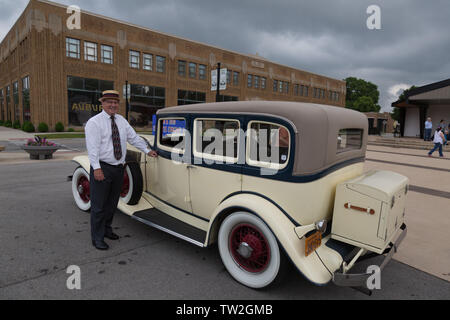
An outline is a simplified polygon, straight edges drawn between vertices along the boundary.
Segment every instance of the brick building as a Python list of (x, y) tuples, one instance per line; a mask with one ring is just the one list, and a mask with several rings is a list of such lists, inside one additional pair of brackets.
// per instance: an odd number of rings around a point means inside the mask
[[(216, 92), (211, 90), (211, 71), (217, 68), (218, 63), (227, 70), (227, 88), (221, 92), (220, 101), (245, 100), (267, 100), (302, 101), (341, 106), (345, 105), (346, 82), (277, 64), (257, 55), (246, 55), (155, 31), (88, 12), (81, 11), (81, 29), (69, 29), (66, 22), (71, 16), (66, 6), (42, 0), (31, 0), (22, 14), (0, 44), (0, 120), (30, 121), (35, 125), (45, 121), (52, 129), (59, 120), (67, 127), (82, 127), (91, 116), (102, 110), (98, 99), (102, 90), (114, 89), (123, 93), (126, 81), (130, 84), (129, 115), (130, 123), (136, 127), (151, 127), (151, 115), (159, 108), (192, 103), (216, 101)], [(123, 98), (119, 112), (125, 116), (126, 103)]]

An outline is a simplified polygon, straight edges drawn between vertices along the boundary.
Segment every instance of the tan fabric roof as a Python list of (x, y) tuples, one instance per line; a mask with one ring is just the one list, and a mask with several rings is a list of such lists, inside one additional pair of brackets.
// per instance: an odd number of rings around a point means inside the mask
[[(158, 115), (174, 113), (246, 114), (272, 116), (281, 118), (291, 123), (296, 133), (296, 149), (294, 169), (293, 175), (302, 175), (316, 173), (343, 161), (365, 156), (367, 140), (368, 124), (367, 117), (362, 113), (340, 107), (336, 107), (310, 103), (277, 101), (240, 101), (238, 102), (227, 102), (199, 104), (165, 108), (158, 111)], [(337, 138), (340, 129), (348, 128), (364, 130), (362, 149), (337, 154)]]

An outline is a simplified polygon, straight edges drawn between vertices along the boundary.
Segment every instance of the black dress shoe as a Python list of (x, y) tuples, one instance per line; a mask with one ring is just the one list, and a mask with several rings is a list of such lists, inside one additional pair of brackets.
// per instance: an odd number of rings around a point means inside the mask
[(109, 247), (105, 242), (101, 240), (95, 241), (93, 239), (92, 243), (95, 248), (99, 250), (108, 250), (109, 248)]
[(118, 240), (120, 237), (116, 234), (112, 232), (112, 233), (105, 234), (105, 237), (111, 240)]

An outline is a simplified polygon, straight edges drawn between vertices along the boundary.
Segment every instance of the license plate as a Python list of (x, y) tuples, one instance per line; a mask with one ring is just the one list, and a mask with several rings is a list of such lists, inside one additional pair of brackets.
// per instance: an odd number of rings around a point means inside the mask
[(317, 231), (315, 233), (305, 238), (305, 256), (307, 256), (316, 250), (321, 244), (321, 232)]

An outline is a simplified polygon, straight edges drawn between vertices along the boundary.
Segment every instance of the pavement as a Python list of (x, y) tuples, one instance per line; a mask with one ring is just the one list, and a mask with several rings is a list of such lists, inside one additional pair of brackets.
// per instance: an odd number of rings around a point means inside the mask
[[(365, 171), (374, 169), (389, 170), (405, 175), (410, 179), (410, 189), (408, 194), (406, 222), (408, 229), (408, 233), (394, 259), (419, 270), (450, 282), (450, 237), (448, 233), (450, 229), (449, 209), (450, 205), (450, 153), (444, 151), (444, 158), (439, 158), (436, 153), (430, 158), (425, 150), (420, 150), (369, 145), (366, 156)], [(30, 160), (28, 154), (19, 147), (29, 138), (33, 138), (35, 134), (30, 134), (17, 130), (0, 127), (0, 146), (5, 146), (5, 151), (0, 152), (0, 164), (39, 163), (39, 160)], [(84, 139), (65, 139), (57, 142), (64, 146), (56, 152), (50, 162), (67, 161), (78, 155), (86, 154)]]

